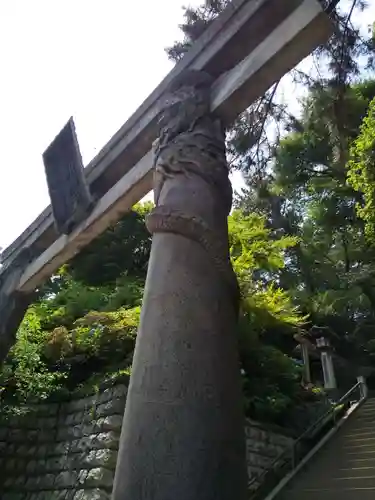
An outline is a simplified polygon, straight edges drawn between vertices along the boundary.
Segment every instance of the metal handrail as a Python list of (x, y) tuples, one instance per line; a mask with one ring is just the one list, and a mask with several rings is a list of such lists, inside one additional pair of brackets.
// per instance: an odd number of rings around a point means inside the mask
[[(306, 429), (293, 443), (290, 447), (288, 447), (279, 453), (276, 458), (272, 461), (269, 467), (260, 474), (252, 478), (248, 484), (249, 488), (256, 482), (260, 482), (260, 486), (263, 482), (264, 478), (272, 471), (276, 469), (276, 465), (279, 464), (283, 457), (284, 456), (290, 453), (292, 458), (292, 470), (294, 470), (296, 466), (296, 448), (307, 436), (311, 434), (314, 429), (332, 414), (334, 417), (338, 406), (346, 402), (349, 396), (353, 394), (359, 387), (360, 390), (363, 382), (358, 382), (327, 411), (323, 414)], [(361, 390), (359, 401), (365, 400), (365, 393)], [(251, 493), (253, 493), (250, 498), (251, 498), (257, 494), (258, 489)]]

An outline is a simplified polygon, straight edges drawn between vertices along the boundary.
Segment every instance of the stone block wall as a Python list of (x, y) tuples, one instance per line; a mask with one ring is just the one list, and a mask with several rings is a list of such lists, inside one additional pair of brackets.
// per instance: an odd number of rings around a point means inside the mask
[(256, 479), (261, 476), (264, 472), (268, 470), (274, 461), (283, 451), (292, 446), (294, 439), (285, 435), (280, 432), (271, 429), (251, 420), (247, 420), (245, 429), (246, 435), (246, 444), (247, 466), (249, 481), (249, 486), (250, 490), (256, 490), (261, 483)]
[(110, 498), (117, 455), (118, 445), (127, 390), (125, 385), (119, 384), (102, 390), (97, 394), (65, 402), (38, 404), (25, 416), (15, 417), (0, 423), (0, 499), (7, 500), (106, 500)]
[[(94, 395), (63, 402), (51, 402), (37, 405), (27, 415), (0, 422), (0, 500), (110, 500), (127, 389), (123, 382), (112, 387), (104, 388)], [(252, 421), (246, 421), (246, 440), (248, 472), (252, 490), (260, 483), (251, 480), (266, 471), (274, 459), (281, 451), (292, 444), (293, 440)]]

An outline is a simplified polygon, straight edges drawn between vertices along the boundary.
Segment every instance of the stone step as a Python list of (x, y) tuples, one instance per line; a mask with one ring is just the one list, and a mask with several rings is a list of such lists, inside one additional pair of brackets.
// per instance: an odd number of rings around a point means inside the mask
[(370, 475), (375, 475), (375, 461), (365, 461), (347, 462), (341, 462), (338, 464), (331, 464), (330, 466), (326, 464), (317, 463), (315, 467), (308, 469), (302, 473), (304, 477), (307, 476), (314, 477), (318, 479), (324, 475), (328, 475), (328, 471), (330, 471), (330, 477), (339, 477), (351, 475), (356, 476), (367, 475), (372, 474)]
[(363, 440), (367, 441), (372, 439), (375, 444), (375, 430), (373, 431), (368, 431), (364, 430), (361, 432), (360, 430), (354, 433), (349, 433), (345, 435), (345, 442), (357, 441), (361, 441)]
[(307, 464), (305, 468), (301, 471), (301, 475), (310, 474), (315, 474), (315, 472), (318, 474), (322, 473), (327, 475), (328, 471), (332, 476), (335, 471), (350, 469), (357, 469), (363, 467), (368, 467), (375, 468), (375, 455), (371, 456), (365, 455), (366, 456), (344, 457), (338, 457), (337, 460), (332, 459), (330, 460), (314, 460), (314, 462), (310, 464)]
[(356, 475), (348, 471), (339, 476), (339, 471), (335, 471), (335, 477), (327, 474), (325, 477), (321, 475), (312, 475), (307, 477), (299, 487), (307, 490), (316, 488), (323, 489), (327, 489), (331, 488), (336, 489), (359, 488), (359, 487), (374, 488), (375, 490), (375, 474), (373, 470), (368, 471), (362, 471), (361, 475)]
[(349, 429), (348, 430), (348, 434), (351, 433), (351, 434), (360, 433), (370, 433), (375, 432), (375, 427), (374, 425), (370, 425), (364, 424), (363, 425), (357, 424), (358, 425), (354, 426)]
[(337, 489), (333, 488), (310, 490), (286, 490), (277, 500), (371, 500), (375, 499), (375, 488), (362, 488), (357, 488)]
[(276, 500), (327, 500), (331, 499), (344, 500), (360, 500), (375, 499), (375, 399), (371, 399), (356, 412), (341, 428), (338, 432), (299, 473), (285, 491), (280, 493)]
[(375, 406), (371, 405), (365, 405), (358, 409), (358, 415), (365, 414), (363, 413), (368, 413), (375, 410)]

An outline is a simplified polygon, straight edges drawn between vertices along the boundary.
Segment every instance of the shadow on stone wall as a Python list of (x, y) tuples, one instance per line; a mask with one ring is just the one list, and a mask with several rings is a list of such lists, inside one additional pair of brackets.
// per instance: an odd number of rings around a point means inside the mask
[(0, 499), (5, 500), (109, 500), (112, 487), (123, 414), (125, 405), (127, 386), (119, 384), (112, 387), (106, 388), (91, 396), (58, 403), (53, 402), (35, 405), (28, 414), (0, 422)]
[[(44, 403), (35, 405), (26, 415), (0, 421), (0, 500), (109, 500), (112, 488), (123, 414), (125, 406), (127, 387), (122, 382), (111, 387), (103, 388), (96, 394), (82, 398), (75, 397), (70, 401)], [(246, 423), (246, 442), (249, 479), (260, 475), (283, 449), (291, 445), (292, 439), (248, 419)]]

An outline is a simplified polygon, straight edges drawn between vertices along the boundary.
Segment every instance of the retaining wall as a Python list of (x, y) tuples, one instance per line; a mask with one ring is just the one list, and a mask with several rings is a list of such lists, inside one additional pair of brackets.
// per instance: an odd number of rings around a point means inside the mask
[[(109, 500), (113, 482), (120, 432), (126, 397), (127, 386), (121, 383), (111, 387), (103, 389), (94, 395), (63, 402), (53, 402), (35, 405), (27, 415), (16, 417), (6, 421), (0, 421), (0, 499), (8, 500)], [(255, 422), (246, 421), (246, 444), (249, 479), (255, 477), (264, 471), (281, 451), (292, 443), (292, 439), (270, 430)], [(253, 482), (252, 487), (256, 487), (257, 482)]]

